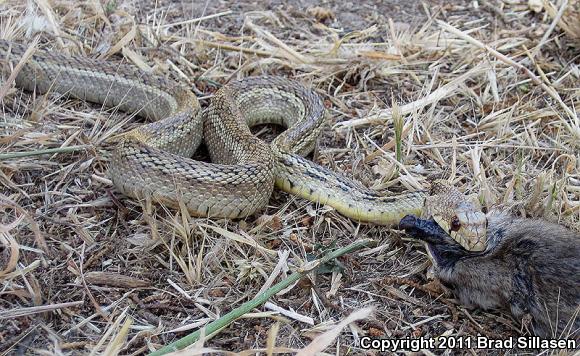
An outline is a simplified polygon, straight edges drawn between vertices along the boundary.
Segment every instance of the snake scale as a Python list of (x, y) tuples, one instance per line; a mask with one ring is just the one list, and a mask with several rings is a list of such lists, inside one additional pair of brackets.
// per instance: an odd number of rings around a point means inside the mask
[[(131, 66), (79, 56), (70, 56), (36, 49), (16, 75), (16, 85), (27, 90), (43, 93), (52, 91), (138, 115), (153, 121), (122, 134), (111, 158), (109, 170), (113, 183), (118, 190), (131, 197), (142, 199), (146, 197), (173, 206), (182, 201), (193, 216), (239, 218), (248, 216), (265, 207), (275, 187), (314, 202), (331, 206), (344, 215), (357, 221), (388, 225), (396, 224), (407, 214), (421, 215), (427, 194), (424, 190), (382, 196), (358, 183), (304, 158), (312, 150), (326, 119), (325, 107), (319, 96), (312, 90), (294, 81), (274, 76), (251, 77), (226, 84), (214, 94), (208, 107), (202, 111), (195, 95), (187, 88), (166, 78), (141, 71)], [(266, 123), (278, 124), (287, 127), (270, 145), (250, 133), (250, 126)], [(26, 49), (25, 45), (0, 39), (0, 54), (10, 63), (19, 62)], [(190, 158), (203, 140), (207, 146), (212, 163), (197, 161)], [(474, 244), (466, 240), (462, 244), (470, 245)]]

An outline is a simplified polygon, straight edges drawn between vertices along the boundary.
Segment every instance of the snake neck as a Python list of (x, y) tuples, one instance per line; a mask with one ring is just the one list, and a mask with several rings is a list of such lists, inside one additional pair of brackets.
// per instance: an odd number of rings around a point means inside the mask
[(284, 153), (278, 150), (273, 150), (277, 157), (276, 166), (276, 186), (280, 189), (292, 194), (297, 195), (310, 201), (331, 206), (340, 213), (356, 221), (386, 225), (396, 225), (406, 214), (421, 215), (424, 200), (427, 195), (427, 191), (417, 191), (386, 196), (381, 195), (365, 187), (361, 184), (314, 163), (296, 154)]

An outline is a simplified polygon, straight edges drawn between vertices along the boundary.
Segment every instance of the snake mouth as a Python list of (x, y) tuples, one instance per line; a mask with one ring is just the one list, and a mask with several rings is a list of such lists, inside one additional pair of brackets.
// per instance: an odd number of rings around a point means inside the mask
[(413, 237), (435, 245), (452, 244), (456, 244), (460, 246), (460, 244), (450, 237), (448, 233), (440, 227), (436, 221), (432, 219), (425, 220), (412, 215), (407, 215), (399, 222), (399, 229), (405, 230), (405, 232)]
[(479, 252), (471, 251), (467, 249), (454, 239), (433, 219), (422, 219), (412, 215), (407, 215), (399, 222), (399, 229), (405, 230), (405, 232), (415, 238), (427, 243), (427, 248), (429, 256), (433, 263), (440, 268), (451, 268), (459, 260), (471, 256), (475, 256), (480, 254)]

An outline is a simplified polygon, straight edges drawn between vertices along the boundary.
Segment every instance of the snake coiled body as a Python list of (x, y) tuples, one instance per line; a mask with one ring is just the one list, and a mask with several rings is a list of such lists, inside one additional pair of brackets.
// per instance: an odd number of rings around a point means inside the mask
[[(215, 93), (208, 108), (201, 110), (195, 95), (188, 89), (170, 80), (141, 71), (131, 66), (83, 57), (36, 50), (16, 76), (16, 86), (42, 93), (53, 91), (136, 114), (154, 121), (122, 134), (111, 158), (109, 171), (114, 185), (124, 194), (141, 199), (146, 197), (175, 206), (181, 201), (194, 216), (238, 218), (247, 216), (263, 208), (267, 203), (274, 186), (312, 201), (329, 205), (348, 217), (359, 221), (393, 225), (407, 214), (420, 214), (426, 193), (422, 191), (382, 196), (358, 183), (304, 158), (312, 149), (325, 121), (325, 107), (317, 94), (299, 83), (278, 77), (252, 77), (226, 84)], [(248, 127), (262, 123), (276, 123), (288, 128), (269, 145), (252, 135)], [(17, 63), (25, 52), (26, 46), (0, 39), (0, 55), (12, 64)], [(203, 139), (208, 149), (212, 163), (200, 162), (190, 158)]]

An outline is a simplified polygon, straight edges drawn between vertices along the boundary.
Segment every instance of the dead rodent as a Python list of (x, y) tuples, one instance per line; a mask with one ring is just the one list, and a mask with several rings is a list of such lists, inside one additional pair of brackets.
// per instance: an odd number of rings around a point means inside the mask
[(412, 236), (426, 242), (433, 263), (436, 276), (453, 290), (463, 304), (488, 309), (501, 309), (509, 311), (518, 321), (527, 315), (532, 316), (532, 331), (537, 335), (543, 337), (555, 337), (580, 338), (580, 252), (580, 235), (562, 226), (537, 219), (523, 219), (501, 214), (488, 216), (487, 239), (487, 248), (480, 252), (467, 251), (456, 242), (433, 220), (425, 220), (409, 215), (401, 220), (400, 227)]

